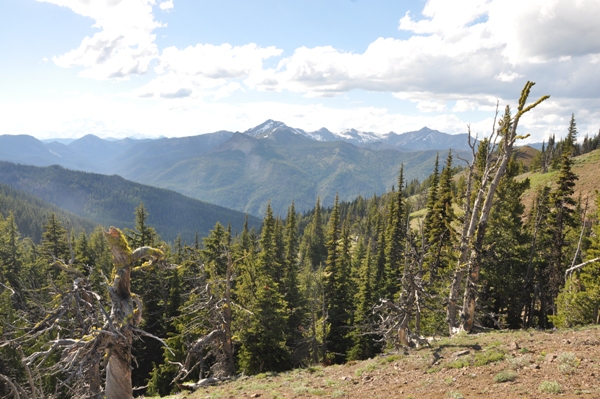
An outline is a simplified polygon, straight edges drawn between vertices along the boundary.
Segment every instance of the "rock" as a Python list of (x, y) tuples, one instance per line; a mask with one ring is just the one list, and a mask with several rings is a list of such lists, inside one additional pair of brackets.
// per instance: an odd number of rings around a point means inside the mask
[(470, 353), (470, 350), (461, 350), (463, 351), (458, 351), (453, 353), (452, 356), (453, 357), (455, 358), (466, 355)]
[(520, 348), (520, 347), (517, 343), (513, 341), (513, 342), (509, 344), (509, 349), (513, 351), (519, 350)]
[(551, 354), (547, 354), (545, 358), (545, 363), (552, 363), (557, 356), (558, 355), (554, 354), (550, 353)]
[(341, 376), (341, 380), (346, 381), (350, 381), (351, 379), (351, 378), (347, 376), (343, 376), (342, 378)]
[(256, 393), (252, 395), (251, 394), (251, 398), (257, 398), (261, 396), (260, 393)]

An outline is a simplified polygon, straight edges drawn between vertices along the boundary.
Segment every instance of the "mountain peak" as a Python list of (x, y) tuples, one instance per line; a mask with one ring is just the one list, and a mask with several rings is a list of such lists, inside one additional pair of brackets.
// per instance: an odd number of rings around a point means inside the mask
[(280, 128), (289, 128), (286, 124), (282, 122), (273, 120), (269, 119), (264, 122), (253, 128), (247, 130), (243, 133), (250, 136), (255, 137), (270, 133)]

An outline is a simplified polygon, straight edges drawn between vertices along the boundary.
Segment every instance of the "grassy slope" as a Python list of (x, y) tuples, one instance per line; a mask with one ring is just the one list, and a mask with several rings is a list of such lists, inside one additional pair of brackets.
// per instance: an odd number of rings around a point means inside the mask
[(500, 397), (504, 399), (529, 398), (543, 398), (560, 397), (600, 398), (600, 328), (594, 326), (580, 329), (549, 331), (498, 331), (473, 335), (460, 335), (452, 339), (445, 338), (432, 342), (431, 346), (405, 352), (389, 353), (369, 360), (328, 367), (311, 367), (278, 374), (263, 374), (251, 377), (244, 377), (216, 386), (201, 389), (193, 393), (174, 395), (169, 398), (203, 399), (208, 398), (361, 398), (479, 398)]
[[(596, 150), (573, 159), (572, 171), (578, 176), (578, 181), (576, 182), (574, 198), (581, 198), (584, 205), (587, 197), (589, 202), (588, 214), (595, 211), (595, 205), (594, 201), (596, 196), (595, 191), (600, 189), (600, 150)], [(551, 171), (544, 174), (537, 172), (530, 172), (523, 174), (518, 177), (521, 180), (529, 177), (531, 186), (529, 190), (523, 195), (522, 200), (526, 207), (526, 215), (530, 209), (536, 194), (540, 188), (546, 185), (552, 186), (557, 177), (559, 171)]]

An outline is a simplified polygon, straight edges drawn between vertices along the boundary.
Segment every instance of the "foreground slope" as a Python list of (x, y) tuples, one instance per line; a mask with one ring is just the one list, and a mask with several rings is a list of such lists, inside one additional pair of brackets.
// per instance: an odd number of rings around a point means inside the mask
[(368, 398), (373, 399), (406, 398), (432, 399), (447, 398), (488, 398), (493, 397), (507, 399), (564, 397), (569, 398), (600, 398), (600, 329), (596, 326), (573, 330), (525, 331), (498, 331), (440, 339), (432, 342), (430, 347), (398, 353), (392, 352), (369, 360), (328, 367), (312, 367), (279, 374), (264, 374), (251, 377), (241, 377), (236, 380), (190, 393), (174, 395), (169, 398), (203, 399), (208, 398)]
[[(92, 220), (99, 224), (106, 226), (112, 225), (126, 227), (133, 227), (134, 213), (135, 209), (142, 201), (149, 213), (148, 224), (154, 227), (164, 240), (173, 241), (179, 233), (187, 243), (193, 242), (196, 231), (202, 238), (212, 229), (217, 221), (225, 225), (231, 223), (233, 231), (241, 231), (245, 218), (244, 214), (219, 206), (192, 199), (175, 192), (139, 184), (126, 180), (119, 176), (109, 176), (69, 170), (59, 166), (40, 167), (20, 165), (0, 161), (0, 182), (33, 195), (75, 214)], [(260, 226), (260, 221), (254, 217), (249, 217), (250, 226)]]

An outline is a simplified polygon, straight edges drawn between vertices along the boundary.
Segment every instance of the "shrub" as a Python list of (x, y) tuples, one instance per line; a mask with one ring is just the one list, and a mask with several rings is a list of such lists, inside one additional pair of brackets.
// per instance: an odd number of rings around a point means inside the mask
[(476, 355), (474, 365), (477, 366), (484, 366), (491, 363), (503, 360), (505, 355), (503, 352), (493, 349), (484, 352)]
[(518, 374), (513, 371), (507, 370), (508, 371), (503, 371), (499, 373), (494, 376), (494, 380), (496, 383), (500, 383), (513, 381), (517, 378)]
[(554, 381), (544, 381), (538, 386), (538, 390), (543, 393), (554, 394), (558, 394), (562, 393), (562, 388), (560, 384), (558, 382)]

